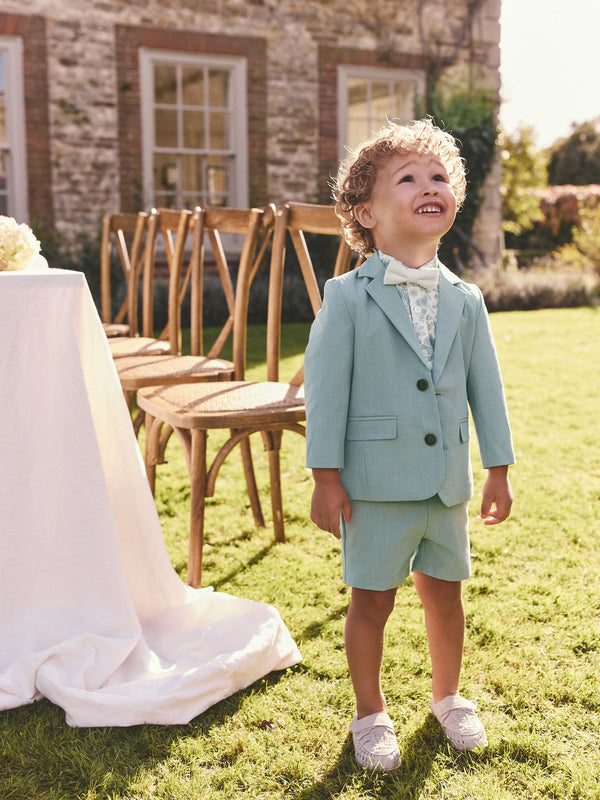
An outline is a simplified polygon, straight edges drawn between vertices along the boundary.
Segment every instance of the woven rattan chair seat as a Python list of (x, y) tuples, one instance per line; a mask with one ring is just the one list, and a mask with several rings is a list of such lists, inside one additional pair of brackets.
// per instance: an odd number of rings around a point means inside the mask
[(114, 337), (127, 336), (129, 335), (129, 325), (122, 323), (104, 323), (103, 328), (106, 336), (110, 338)]
[(223, 359), (211, 358), (204, 356), (182, 356), (158, 355), (156, 356), (146, 356), (118, 358), (115, 362), (121, 384), (125, 391), (134, 391), (142, 387), (180, 383), (185, 380), (192, 382), (196, 381), (219, 380), (219, 376), (224, 374), (225, 379), (233, 376), (234, 364)]
[(130, 356), (149, 356), (169, 353), (169, 342), (140, 336), (141, 337), (125, 337), (121, 338), (117, 337), (109, 339), (109, 344), (111, 352), (112, 358), (120, 358)]
[(305, 420), (304, 395), (303, 387), (277, 382), (262, 382), (222, 381), (217, 383), (187, 384), (168, 387), (155, 387), (142, 389), (138, 393), (138, 405), (149, 414), (155, 416), (160, 408), (160, 417), (176, 428), (227, 428), (279, 425)]

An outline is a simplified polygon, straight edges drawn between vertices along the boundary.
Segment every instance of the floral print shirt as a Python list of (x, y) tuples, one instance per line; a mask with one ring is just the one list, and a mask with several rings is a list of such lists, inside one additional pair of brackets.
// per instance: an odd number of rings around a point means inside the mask
[[(419, 342), (424, 360), (430, 370), (432, 369), (435, 338), (435, 330), (437, 315), (439, 295), (439, 275), (436, 287), (432, 289), (427, 289), (417, 284), (409, 283), (403, 283), (397, 284), (397, 289), (408, 313)], [(386, 269), (394, 258), (378, 250), (378, 254)], [(436, 255), (432, 260), (423, 266), (427, 268), (435, 268), (439, 270), (439, 262)]]

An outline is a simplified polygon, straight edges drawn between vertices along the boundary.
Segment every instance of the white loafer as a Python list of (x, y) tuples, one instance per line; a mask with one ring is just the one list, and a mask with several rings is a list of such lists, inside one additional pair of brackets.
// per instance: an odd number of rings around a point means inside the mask
[(356, 761), (362, 767), (384, 771), (391, 771), (400, 765), (400, 754), (395, 735), (393, 723), (387, 713), (379, 712), (360, 719), (355, 715), (350, 727), (353, 737)]
[(476, 704), (456, 694), (447, 696), (436, 704), (431, 698), (431, 710), (440, 723), (445, 734), (454, 748), (461, 751), (470, 751), (487, 746), (488, 742), (484, 728), (476, 713)]

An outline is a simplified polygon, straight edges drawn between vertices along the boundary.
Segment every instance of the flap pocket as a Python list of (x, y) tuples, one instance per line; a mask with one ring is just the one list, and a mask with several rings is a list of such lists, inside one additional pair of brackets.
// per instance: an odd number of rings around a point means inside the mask
[(465, 442), (469, 441), (470, 435), (469, 426), (469, 422), (468, 418), (459, 422), (460, 432), (460, 441)]
[(397, 436), (397, 419), (393, 416), (385, 417), (352, 417), (348, 419), (346, 435), (346, 440), (374, 440), (395, 439)]

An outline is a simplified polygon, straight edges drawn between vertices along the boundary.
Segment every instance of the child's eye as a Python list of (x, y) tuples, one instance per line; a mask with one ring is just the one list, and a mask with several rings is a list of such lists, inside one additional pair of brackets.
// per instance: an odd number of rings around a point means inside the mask
[(433, 178), (434, 181), (448, 182), (448, 180), (446, 176), (442, 174), (435, 174)]
[(397, 182), (400, 183), (407, 182), (411, 182), (414, 180), (413, 179), (412, 175), (405, 175)]

